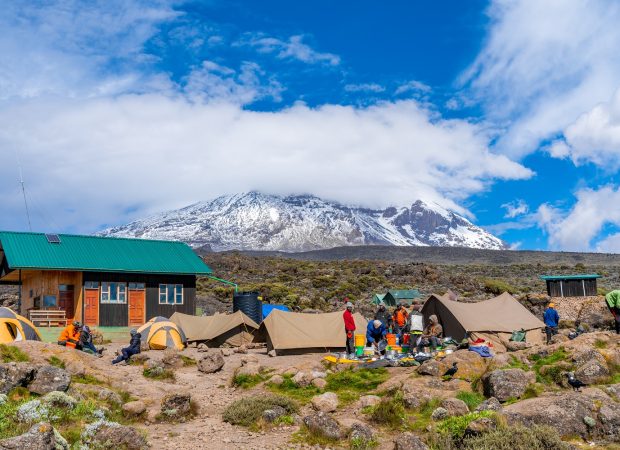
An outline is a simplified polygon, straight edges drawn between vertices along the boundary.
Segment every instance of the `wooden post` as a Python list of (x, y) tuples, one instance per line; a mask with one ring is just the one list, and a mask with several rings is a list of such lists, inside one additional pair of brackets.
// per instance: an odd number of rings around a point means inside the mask
[(563, 288), (563, 280), (560, 280), (560, 289), (561, 297), (564, 297)]
[(585, 298), (586, 294), (585, 281), (583, 278), (582, 280), (583, 295)]
[(21, 308), (22, 300), (22, 273), (21, 269), (19, 269), (18, 274), (19, 285), (18, 286), (18, 298), (17, 309), (19, 314), (22, 314)]

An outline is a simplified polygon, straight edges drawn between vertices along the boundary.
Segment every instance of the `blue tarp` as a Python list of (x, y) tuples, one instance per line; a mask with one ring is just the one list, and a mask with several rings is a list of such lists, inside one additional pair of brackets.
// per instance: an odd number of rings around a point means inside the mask
[(284, 305), (271, 304), (263, 304), (262, 307), (262, 312), (263, 320), (275, 309), (288, 312), (291, 310), (286, 306)]

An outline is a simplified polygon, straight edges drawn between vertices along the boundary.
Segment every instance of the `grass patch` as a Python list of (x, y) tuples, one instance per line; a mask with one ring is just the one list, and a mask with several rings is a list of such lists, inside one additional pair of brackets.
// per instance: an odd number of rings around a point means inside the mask
[(349, 447), (350, 450), (364, 450), (376, 448), (380, 444), (376, 439), (369, 440), (359, 437), (358, 438), (354, 438), (350, 440)]
[(63, 369), (65, 369), (65, 362), (56, 356), (51, 356), (51, 357), (47, 359), (48, 363), (53, 366), (56, 367)]
[(0, 358), (3, 363), (14, 362), (25, 362), (29, 361), (29, 356), (17, 347), (9, 345), (4, 344), (0, 344)]
[(527, 371), (531, 370), (530, 366), (529, 366), (525, 363), (517, 358), (513, 355), (510, 355), (510, 361), (507, 367), (508, 368), (517, 368), (522, 370)]
[(291, 375), (283, 375), (284, 380), (282, 384), (276, 385), (268, 383), (267, 385), (269, 389), (275, 393), (288, 397), (302, 404), (308, 403), (314, 396), (321, 393), (320, 389), (312, 385), (301, 387), (294, 383)]
[(292, 435), (291, 440), (292, 443), (302, 444), (306, 444), (314, 446), (326, 447), (330, 448), (334, 446), (340, 441), (328, 438), (321, 434), (314, 432), (310, 430), (306, 427), (302, 425), (301, 429)]
[(456, 398), (461, 400), (466, 403), (470, 411), (472, 411), (482, 403), (486, 399), (483, 395), (477, 392), (461, 391), (457, 393)]
[(275, 426), (280, 425), (282, 425), (291, 426), (295, 424), (295, 422), (294, 418), (290, 415), (284, 415), (279, 417), (273, 422)]
[(606, 349), (608, 345), (609, 344), (605, 341), (600, 339), (596, 339), (594, 343), (594, 347), (598, 349)]
[(340, 403), (344, 405), (349, 404), (357, 400), (363, 394), (365, 395), (374, 390), (389, 378), (389, 374), (386, 368), (379, 368), (375, 369), (367, 369), (355, 370), (349, 369), (330, 374), (326, 377), (327, 385), (325, 391), (335, 392), (338, 395)]
[(243, 398), (234, 402), (227, 407), (223, 414), (223, 420), (231, 424), (249, 427), (257, 423), (262, 416), (263, 412), (276, 406), (284, 408), (289, 415), (298, 411), (298, 407), (296, 403), (290, 399), (281, 395), (262, 395)]
[(193, 366), (194, 366), (198, 363), (197, 362), (194, 358), (189, 357), (185, 355), (180, 355), (181, 361), (182, 359), (183, 365), (184, 367)]
[(535, 425), (531, 427), (516, 426), (518, 427), (499, 428), (479, 436), (465, 439), (459, 447), (465, 450), (567, 450), (572, 447), (568, 444), (562, 441), (556, 430), (547, 426)]
[(413, 431), (422, 432), (426, 432), (427, 427), (432, 421), (431, 417), (433, 412), (441, 403), (442, 399), (438, 398), (432, 398), (421, 406), (417, 411), (410, 415), (408, 423), (408, 428)]
[(107, 383), (99, 379), (92, 375), (84, 373), (84, 374), (73, 375), (72, 378), (72, 382), (76, 383), (94, 385), (106, 385)]
[(267, 376), (260, 374), (252, 375), (244, 374), (240, 374), (234, 376), (232, 380), (232, 385), (236, 387), (240, 387), (244, 389), (248, 389), (253, 387), (259, 384), (267, 379)]
[(523, 400), (531, 398), (535, 398), (542, 394), (544, 390), (544, 387), (539, 384), (530, 384), (525, 390), (523, 395), (521, 397), (522, 401)]
[(462, 438), (469, 423), (474, 420), (481, 418), (495, 418), (496, 413), (492, 411), (483, 411), (466, 414), (468, 415), (449, 417), (438, 424), (437, 431), (441, 434), (448, 434), (455, 441), (456, 441)]
[[(545, 384), (561, 384), (565, 372), (572, 370), (572, 363), (570, 363), (570, 356), (562, 346), (554, 352), (544, 357), (537, 354), (530, 355), (529, 360), (533, 362), (533, 369), (536, 374), (537, 382)], [(561, 365), (557, 363), (565, 363)]]
[(375, 423), (393, 428), (397, 428), (401, 426), (405, 419), (405, 410), (402, 398), (399, 394), (392, 397), (387, 397), (382, 399), (378, 404), (374, 406), (370, 415), (370, 420)]
[(158, 367), (152, 368), (145, 368), (143, 371), (143, 376), (150, 379), (164, 381), (175, 381), (175, 375), (173, 371), (169, 369), (162, 369)]

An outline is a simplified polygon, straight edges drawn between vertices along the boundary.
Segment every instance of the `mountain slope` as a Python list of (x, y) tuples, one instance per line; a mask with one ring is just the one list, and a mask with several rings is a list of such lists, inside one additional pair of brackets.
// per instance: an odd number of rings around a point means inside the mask
[(102, 236), (136, 237), (184, 241), (195, 247), (208, 246), (217, 251), (234, 249), (253, 250), (305, 251), (343, 246), (366, 245), (430, 246), (452, 246), (491, 249), (505, 249), (505, 243), (464, 218), (435, 204), (431, 204), (418, 200), (409, 207), (391, 207), (384, 210), (376, 210), (346, 206), (308, 195), (289, 196), (285, 197), (250, 192), (242, 194), (223, 196), (211, 201), (197, 203), (181, 209), (160, 214), (101, 232)]

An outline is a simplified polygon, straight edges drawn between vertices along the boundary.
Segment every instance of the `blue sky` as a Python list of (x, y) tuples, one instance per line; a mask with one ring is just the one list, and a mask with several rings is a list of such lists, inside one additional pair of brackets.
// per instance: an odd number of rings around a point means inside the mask
[(620, 7), (616, 2), (601, 0), (391, 2), (388, 6), (374, 2), (196, 1), (33, 1), (24, 6), (0, 0), (4, 13), (0, 20), (0, 156), (0, 229), (28, 229), (18, 182), (20, 164), (23, 170), (34, 229), (86, 233), (224, 194), (254, 189), (277, 194), (310, 193), (346, 203), (375, 207), (405, 205), (420, 197), (453, 209), (502, 237), (515, 248), (620, 252), (620, 191), (616, 177), (620, 163), (620, 29)]

